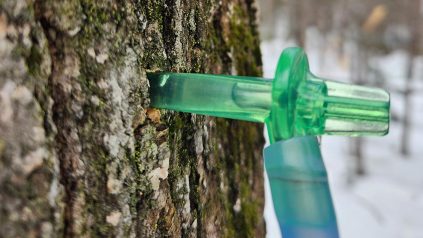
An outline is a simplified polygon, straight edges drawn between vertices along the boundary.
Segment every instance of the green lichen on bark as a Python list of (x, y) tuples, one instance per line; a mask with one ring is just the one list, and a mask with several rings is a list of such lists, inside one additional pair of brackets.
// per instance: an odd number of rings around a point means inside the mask
[(207, 236), (230, 237), (237, 235), (248, 237), (264, 236), (264, 224), (261, 216), (263, 205), (263, 187), (261, 149), (263, 142), (259, 125), (173, 112), (150, 110), (147, 72), (158, 71), (261, 74), (260, 59), (254, 7), (251, 1), (222, 1), (218, 3), (206, 1), (107, 1), (101, 2), (89, 0), (46, 1), (2, 0), (0, 4), (0, 41), (7, 48), (0, 48), (2, 63), (7, 66), (0, 69), (0, 87), (8, 101), (0, 101), (17, 121), (5, 120), (2, 114), (0, 125), (0, 164), (1, 212), (0, 237), (52, 236), (77, 237), (81, 236), (96, 237), (112, 236), (125, 237), (186, 237)]

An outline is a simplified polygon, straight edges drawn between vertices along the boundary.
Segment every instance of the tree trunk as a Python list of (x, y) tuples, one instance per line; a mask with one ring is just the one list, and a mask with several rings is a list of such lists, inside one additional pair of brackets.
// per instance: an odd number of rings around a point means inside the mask
[(406, 69), (406, 77), (404, 89), (403, 100), (404, 100), (403, 107), (404, 108), (402, 122), (401, 146), (400, 149), (402, 155), (404, 155), (403, 158), (407, 158), (410, 153), (409, 149), (410, 139), (410, 131), (412, 122), (411, 122), (413, 113), (412, 102), (413, 87), (414, 67), (415, 58), (419, 53), (420, 33), (421, 25), (420, 23), (422, 18), (420, 9), (421, 9), (421, 1), (409, 1), (407, 5), (408, 10), (409, 14), (414, 17), (408, 18), (408, 23), (410, 30), (412, 36), (408, 48), (408, 57)]
[[(352, 82), (357, 85), (361, 85), (365, 82), (368, 77), (368, 63), (369, 59), (367, 53), (359, 41), (356, 44), (356, 48), (353, 57), (354, 61), (350, 70), (351, 83)], [(364, 138), (360, 137), (349, 138), (351, 142), (351, 153), (354, 159), (353, 176), (358, 175), (366, 175), (365, 160), (365, 155), (363, 154)]]
[(406, 70), (406, 76), (404, 88), (403, 99), (404, 100), (403, 104), (404, 112), (403, 110), (402, 127), (401, 141), (400, 147), (400, 151), (404, 158), (406, 159), (409, 154), (409, 141), (411, 125), (411, 118), (413, 113), (412, 110), (412, 104), (411, 97), (413, 92), (412, 88), (412, 84), (414, 72), (414, 62), (415, 52), (409, 49)]
[(264, 199), (261, 149), (264, 144), (261, 125), (153, 109), (149, 109), (149, 85), (145, 73), (156, 71), (199, 72), (250, 75), (261, 75), (260, 51), (256, 25), (256, 10), (252, 0), (223, 1), (169, 0), (96, 1), (84, 0), (65, 1), (43, 0), (0, 0), (0, 237), (219, 237), (263, 237), (265, 230), (262, 214)]

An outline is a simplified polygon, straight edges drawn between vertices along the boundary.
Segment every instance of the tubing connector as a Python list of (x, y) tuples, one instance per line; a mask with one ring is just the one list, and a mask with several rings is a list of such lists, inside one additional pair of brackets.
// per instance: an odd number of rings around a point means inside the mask
[(389, 95), (386, 91), (379, 89), (345, 84), (328, 81), (317, 77), (310, 73), (307, 57), (302, 48), (289, 48), (284, 50), (279, 60), (274, 80), (254, 77), (177, 73), (162, 73), (148, 74), (151, 86), (151, 92), (152, 106), (161, 108), (193, 113), (257, 122), (266, 123), (271, 143), (296, 136), (329, 134), (334, 135), (360, 136), (365, 135), (384, 135), (388, 133), (389, 127)]
[(297, 136), (326, 134), (331, 135), (361, 136), (366, 135), (386, 135), (389, 130), (389, 118), (390, 98), (388, 93), (381, 89), (333, 82), (319, 78), (310, 73), (307, 57), (303, 50), (299, 48), (288, 48), (282, 54), (279, 60), (272, 89), (272, 106), (270, 115), (266, 122), (271, 140), (273, 142)]

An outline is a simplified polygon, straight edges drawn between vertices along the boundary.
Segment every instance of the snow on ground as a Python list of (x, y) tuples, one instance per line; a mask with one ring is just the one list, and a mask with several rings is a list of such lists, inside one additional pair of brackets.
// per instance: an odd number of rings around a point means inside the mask
[[(367, 174), (363, 176), (353, 176), (352, 169), (354, 158), (349, 154), (350, 138), (331, 136), (324, 136), (322, 140), (322, 152), (329, 175), (330, 184), (337, 214), (338, 223), (341, 237), (346, 238), (373, 238), (377, 237), (390, 238), (423, 238), (423, 95), (422, 91), (414, 94), (412, 98), (412, 129), (410, 143), (411, 155), (406, 158), (399, 154), (402, 128), (399, 121), (392, 121), (389, 134), (384, 137), (375, 137), (365, 138), (363, 147)], [(403, 86), (406, 57), (403, 52), (398, 51), (382, 58), (376, 58), (370, 62), (381, 69), (388, 81), (388, 90), (391, 90), (391, 111), (398, 116), (403, 115), (403, 105), (402, 96), (393, 90)], [(317, 75), (336, 80), (345, 81), (348, 77), (348, 70), (343, 63), (336, 59), (330, 48), (323, 51), (323, 56), (318, 43), (313, 44), (307, 44), (311, 70)], [(293, 45), (282, 38), (263, 41), (262, 46), (264, 76), (272, 79), (280, 52), (285, 48)], [(266, 181), (266, 199), (265, 216), (267, 224), (267, 237), (276, 238), (280, 236), (270, 197), (269, 187)], [(423, 88), (423, 80), (413, 80), (414, 88)], [(311, 30), (312, 36), (314, 40), (320, 36)]]

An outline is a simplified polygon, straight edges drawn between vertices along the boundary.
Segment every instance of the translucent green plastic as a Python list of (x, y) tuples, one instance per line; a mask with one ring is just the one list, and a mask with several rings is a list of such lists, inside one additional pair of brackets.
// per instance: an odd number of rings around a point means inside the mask
[(293, 138), (285, 141), (280, 141), (269, 146), (264, 149), (264, 161), (269, 180), (275, 211), (281, 230), (283, 237), (290, 238), (335, 238), (339, 237), (335, 213), (330, 192), (326, 170), (321, 155), (319, 146), (316, 138), (311, 136)]
[(271, 144), (264, 151), (265, 168), (268, 174), (276, 213), (283, 236), (291, 238), (297, 237), (332, 238), (338, 237), (337, 225), (325, 169), (316, 138), (308, 135), (320, 135), (324, 134), (353, 136), (368, 135), (385, 135), (389, 129), (389, 95), (386, 91), (379, 89), (332, 82), (317, 77), (310, 73), (307, 57), (301, 48), (289, 48), (284, 51), (280, 58), (274, 80), (254, 77), (176, 73), (160, 73), (148, 74), (151, 86), (152, 106), (166, 109), (257, 122), (266, 123)]
[(303, 50), (299, 48), (288, 48), (281, 54), (274, 80), (254, 77), (177, 73), (165, 73), (149, 74), (152, 96), (152, 106), (180, 111), (263, 123), (267, 124), (270, 139), (272, 143), (297, 136), (308, 135), (323, 135), (321, 134), (354, 136), (367, 135), (385, 135), (389, 129), (389, 94), (382, 89), (351, 85), (328, 81), (317, 77), (310, 73), (307, 57)]

